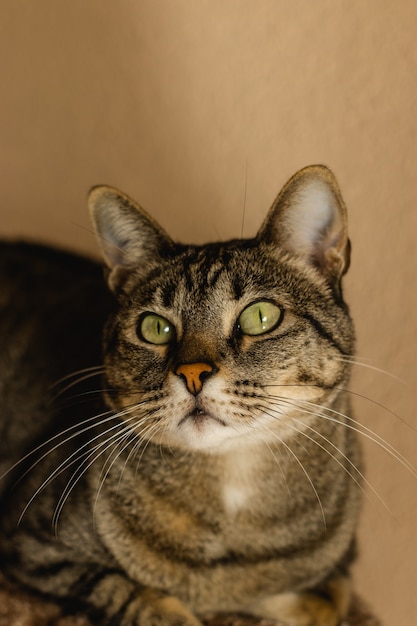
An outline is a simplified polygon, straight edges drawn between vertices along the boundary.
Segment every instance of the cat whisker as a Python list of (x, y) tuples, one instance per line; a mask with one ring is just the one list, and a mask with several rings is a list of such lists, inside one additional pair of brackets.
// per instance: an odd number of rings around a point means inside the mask
[(246, 211), (247, 189), (247, 181), (248, 175), (247, 177), (248, 169), (248, 161), (246, 157), (245, 164), (245, 181), (244, 190), (242, 220), (241, 227), (241, 231), (240, 238), (243, 239), (245, 222)]
[(366, 401), (381, 409), (397, 419), (409, 429), (417, 433), (417, 428), (416, 428), (401, 416), (396, 413), (384, 405), (373, 399), (363, 394), (354, 391), (349, 389), (348, 390), (342, 389), (337, 389), (335, 390), (339, 390)]
[[(327, 528), (327, 524), (323, 507), (320, 497), (314, 484), (308, 472), (298, 457), (288, 444), (276, 433), (270, 429), (264, 425), (264, 430), (274, 437), (284, 447), (285, 447), (295, 460), (303, 472), (311, 486), (316, 498), (319, 505), (323, 522), (324, 530), (328, 529)], [(271, 416), (273, 419), (274, 417), (272, 414)]]
[(136, 440), (124, 464), (119, 480), (119, 485), (122, 476), (132, 454), (143, 441), (143, 434), (145, 431), (148, 436), (148, 431), (152, 431), (154, 424), (148, 425), (141, 431), (138, 434), (137, 428), (148, 421), (149, 417), (146, 413), (139, 421), (135, 423), (135, 429), (128, 427), (119, 439), (113, 442), (114, 448), (118, 447), (121, 442), (127, 441), (122, 448), (118, 450), (113, 459), (111, 459), (111, 454), (105, 462), (102, 468), (99, 481), (99, 487), (98, 487), (95, 499), (94, 510), (95, 511), (98, 499), (102, 488), (114, 464), (124, 451), (132, 445), (132, 442)]
[[(412, 426), (408, 424), (403, 418), (393, 411), (388, 407), (369, 397), (365, 395), (348, 388), (333, 386), (331, 391), (341, 392), (364, 400), (380, 409), (401, 421), (406, 425), (415, 430)], [(299, 384), (295, 383), (293, 384), (269, 384), (264, 387), (267, 388), (294, 388), (299, 389), (304, 386)], [(316, 388), (322, 391), (323, 387), (319, 385), (312, 383), (308, 383), (304, 387)]]
[[(367, 402), (396, 418), (408, 428), (417, 433), (417, 428), (408, 423), (407, 421), (388, 407), (365, 395), (346, 388), (338, 387), (332, 387), (333, 391), (336, 391), (351, 395)], [(288, 385), (272, 384), (265, 387), (268, 388), (296, 388), (298, 389), (303, 386), (299, 384)], [(321, 389), (320, 385), (308, 384), (308, 387)], [(359, 425), (366, 429), (359, 421), (353, 420)], [(377, 436), (373, 431), (369, 431), (373, 434)]]
[[(138, 448), (143, 441), (143, 434), (149, 437), (149, 433), (157, 429), (157, 425), (153, 424), (148, 425), (139, 432), (137, 432), (138, 428), (149, 421), (149, 412), (140, 417), (136, 413), (128, 419), (118, 425), (121, 429), (121, 433), (116, 433), (112, 435), (104, 441), (96, 445), (93, 450), (87, 449), (81, 456), (85, 457), (83, 463), (84, 467), (75, 471), (68, 482), (66, 487), (57, 505), (54, 516), (53, 521), (55, 528), (57, 528), (58, 519), (62, 511), (63, 507), (71, 492), (84, 473), (96, 462), (98, 458), (104, 454), (110, 449), (116, 449), (127, 440), (122, 449), (117, 451), (113, 459), (111, 458), (113, 453), (107, 458), (101, 470), (99, 485), (97, 492), (93, 509), (93, 519), (97, 503), (101, 490), (108, 475), (117, 459), (128, 447), (132, 445), (132, 441), (137, 440), (127, 458), (119, 480), (119, 485), (123, 473), (132, 452)], [(115, 417), (121, 417), (129, 412), (137, 410), (143, 404), (147, 402), (142, 402), (133, 405), (115, 415)], [(62, 471), (79, 460), (79, 456), (67, 466)], [(115, 428), (113, 427), (101, 434), (106, 434)], [(151, 442), (147, 441), (145, 447)], [(130, 425), (134, 422), (134, 428)], [(94, 441), (97, 437), (88, 442)], [(88, 462), (91, 457), (92, 461)]]
[[(64, 430), (57, 433), (52, 437), (33, 449), (8, 469), (0, 478), (0, 481), (16, 468), (38, 452), (50, 445), (54, 441), (63, 437), (72, 431), (74, 431), (71, 435), (58, 442), (58, 444), (48, 448), (46, 452), (39, 457), (19, 478), (16, 482), (16, 485), (45, 458), (59, 447), (65, 445), (70, 441), (97, 427), (102, 425), (109, 421), (117, 419), (126, 413), (122, 411), (115, 414), (112, 409), (86, 419)], [(134, 410), (140, 405), (136, 402), (132, 407), (128, 407), (126, 411)], [(103, 417), (105, 419), (98, 419)]]
[[(103, 442), (99, 444), (92, 449), (88, 448), (85, 452), (65, 467), (59, 473), (67, 469), (76, 462), (78, 463), (82, 457), (85, 457), (81, 464), (77, 465), (75, 470), (69, 479), (56, 505), (52, 518), (52, 525), (54, 529), (56, 538), (58, 535), (58, 525), (60, 516), (67, 500), (81, 478), (88, 470), (108, 448), (113, 446), (116, 441), (117, 444), (118, 438), (125, 436), (125, 433), (122, 434), (116, 433), (106, 440), (105, 445)], [(54, 475), (52, 479), (57, 478)]]
[[(157, 433), (160, 428), (160, 424), (158, 422), (147, 425), (138, 433), (134, 431), (134, 436), (136, 440), (131, 449), (121, 469), (116, 493), (118, 493), (122, 483), (122, 479), (128, 465), (134, 458), (138, 450), (142, 446), (141, 454), (139, 460), (136, 464), (135, 472), (135, 476), (137, 475), (143, 455), (150, 444), (153, 436)], [(129, 444), (128, 444), (120, 452), (121, 455)]]
[[(381, 496), (360, 470), (356, 466), (346, 454), (327, 437), (310, 425), (304, 422), (302, 426), (312, 432), (333, 448), (350, 466), (358, 475), (361, 480), (372, 492), (390, 514), (393, 515), (393, 513)], [(314, 438), (310, 436), (302, 429), (297, 428), (286, 423), (288, 427), (309, 440), (325, 452), (339, 465), (361, 490), (369, 500), (369, 496), (361, 483), (341, 461)], [(303, 408), (296, 402), (289, 402), (290, 405), (306, 414), (318, 417), (325, 417), (323, 414)], [(343, 421), (338, 421), (337, 425), (344, 425)]]
[[(392, 515), (394, 514), (382, 497), (366, 477), (341, 449), (336, 446), (332, 441), (310, 425), (306, 424), (304, 425), (317, 436), (334, 448), (336, 452), (342, 456), (342, 457), (358, 475), (361, 481), (371, 490), (374, 495), (388, 512)], [(310, 440), (315, 442), (319, 447), (325, 451), (343, 468), (344, 468), (347, 474), (356, 484), (368, 499), (370, 499), (368, 494), (359, 480), (353, 475), (351, 471), (346, 468), (335, 455), (331, 454), (325, 447), (320, 444), (314, 439), (312, 437), (308, 437)], [(306, 432), (302, 432), (303, 436), (307, 436)]]
[(65, 386), (61, 389), (52, 397), (51, 402), (54, 403), (57, 399), (63, 395), (69, 390), (74, 387), (89, 379), (96, 377), (102, 374), (104, 370), (87, 373), (77, 379), (72, 381)]
[[(151, 430), (146, 432), (147, 437), (143, 438), (145, 442), (140, 455), (139, 459), (136, 464), (136, 468), (135, 473), (137, 475), (144, 454), (145, 454), (146, 450), (150, 444), (151, 440), (149, 436), (150, 433), (153, 434), (158, 431), (157, 430), (157, 426), (155, 423), (155, 429), (156, 430), (152, 431)], [(135, 455), (140, 444), (139, 441), (136, 446)]]
[[(103, 424), (109, 420), (114, 419), (114, 413), (111, 409), (98, 415), (95, 415), (69, 427), (64, 430), (57, 433), (44, 442), (35, 447), (22, 457), (7, 470), (4, 474), (0, 476), (0, 480), (4, 479), (9, 474), (26, 461), (48, 446), (54, 441), (68, 434), (69, 432), (74, 431), (72, 435), (61, 441), (58, 444), (51, 447), (28, 468), (19, 478), (16, 482), (16, 485), (45, 458), (49, 454), (72, 439), (95, 427)], [(89, 423), (90, 425), (80, 430), (77, 429)], [(97, 421), (97, 419), (102, 417), (107, 416), (102, 421)]]
[[(59, 518), (66, 503), (71, 493), (83, 476), (94, 463), (110, 449), (114, 450), (120, 441), (124, 441), (132, 432), (129, 426), (126, 425), (121, 428), (121, 432), (116, 432), (104, 441), (99, 443), (91, 449), (90, 448), (81, 456), (85, 457), (81, 465), (78, 466), (69, 479), (56, 505), (52, 520), (52, 524), (55, 530), (57, 536)], [(105, 463), (107, 463), (108, 458)]]
[[(79, 461), (83, 456), (87, 456), (90, 452), (89, 446), (91, 442), (101, 437), (101, 433), (91, 440), (86, 442), (63, 461), (54, 470), (41, 484), (34, 493), (26, 504), (18, 520), (18, 525), (20, 524), (25, 514), (32, 503), (42, 490), (51, 482), (70, 467)], [(105, 434), (111, 430), (117, 428), (121, 425), (119, 423), (107, 430)], [(35, 465), (48, 455), (52, 450), (39, 459)], [(26, 473), (27, 474), (33, 468), (29, 468)], [(24, 477), (22, 476), (19, 480), (20, 480)], [(84, 452), (81, 452), (84, 448)]]
[[(405, 467), (413, 476), (417, 478), (417, 470), (406, 457), (405, 457), (393, 446), (374, 431), (362, 424), (358, 421), (347, 415), (334, 409), (316, 404), (302, 399), (292, 400), (285, 398), (278, 397), (279, 401), (295, 402), (300, 403), (299, 409), (302, 405), (311, 407), (323, 411), (327, 411), (337, 417), (332, 417), (321, 412), (319, 416), (326, 420), (331, 421), (349, 428), (359, 434), (371, 441), (384, 450)], [(345, 419), (348, 423), (337, 418), (339, 417)], [(270, 395), (273, 399), (275, 396)]]
[[(90, 451), (89, 447), (91, 443), (112, 431), (119, 428), (123, 427), (127, 428), (126, 423), (121, 424), (118, 420), (115, 425), (97, 435), (83, 444), (68, 457), (58, 465), (58, 467), (45, 479), (32, 496), (26, 505), (19, 518), (18, 523), (19, 524), (30, 505), (39, 493), (53, 480), (79, 460), (83, 456), (88, 455)], [(72, 439), (97, 426), (117, 419), (126, 414), (138, 408), (134, 406), (115, 414), (111, 410), (111, 415), (98, 422), (95, 421), (87, 427), (77, 431), (69, 437), (42, 455), (19, 479), (20, 481), (38, 464), (52, 452)], [(137, 419), (135, 415), (128, 419), (128, 422)], [(96, 415), (95, 417), (85, 421), (96, 420)], [(81, 450), (86, 451), (80, 455)]]
[[(67, 484), (56, 506), (52, 522), (56, 532), (57, 532), (58, 521), (63, 508), (71, 492), (82, 477), (94, 463), (110, 449), (114, 449), (118, 446), (120, 442), (124, 441), (130, 437), (136, 437), (137, 435), (130, 425), (131, 421), (137, 423), (138, 417), (136, 414), (123, 422), (117, 424), (121, 431), (115, 433), (109, 437), (95, 445), (92, 449), (88, 448), (81, 456), (85, 457), (81, 465), (74, 471)], [(105, 468), (110, 459), (106, 459), (100, 474), (100, 485), (96, 499), (97, 503), (98, 496), (104, 482), (113, 464), (121, 452), (119, 451), (107, 470)], [(82, 457), (78, 457), (59, 472), (61, 473), (80, 459)], [(89, 441), (88, 446), (91, 442), (114, 429), (114, 427)], [(144, 423), (147, 419), (146, 415), (138, 420)], [(134, 406), (129, 408), (132, 410), (136, 408)], [(102, 479), (103, 471), (105, 473)]]
[[(269, 444), (267, 437), (263, 437), (263, 442), (265, 446), (266, 446), (272, 457), (276, 463), (279, 469), (286, 488), (288, 495), (290, 496), (291, 494), (288, 483), (287, 478), (280, 462), (276, 455)], [(267, 430), (270, 435), (270, 429), (267, 429)], [(280, 455), (282, 457), (281, 452), (279, 448)]]
[[(105, 392), (109, 397), (115, 391), (112, 389), (105, 389), (99, 388), (71, 395), (64, 398), (58, 403), (55, 404), (55, 407), (59, 407), (59, 409), (71, 408), (88, 404), (92, 399), (96, 398), (100, 399)], [(54, 401), (55, 401), (59, 398), (57, 396)]]
[(58, 386), (62, 383), (72, 378), (79, 376), (81, 374), (85, 374), (91, 372), (102, 373), (106, 370), (103, 365), (98, 366), (94, 366), (78, 370), (64, 376), (60, 379), (54, 382), (50, 387), (50, 390)]
[[(406, 457), (405, 457), (393, 446), (374, 431), (358, 421), (349, 416), (339, 412), (334, 409), (327, 409), (332, 415), (344, 417), (349, 423), (345, 424), (336, 418), (325, 414), (326, 413), (320, 413), (320, 417), (337, 423), (341, 423), (361, 435), (367, 438), (389, 454), (400, 463), (417, 478), (417, 470)], [(313, 406), (313, 407), (324, 408), (309, 402), (301, 399), (301, 403)]]
[[(119, 493), (122, 481), (123, 476), (127, 466), (128, 466), (131, 461), (135, 456), (138, 449), (144, 442), (146, 448), (149, 442), (145, 439), (141, 439), (143, 438), (139, 434), (135, 432), (134, 435), (134, 439), (136, 440), (131, 447), (131, 449), (120, 472), (118, 484), (116, 492)], [(121, 451), (121, 455), (128, 446), (127, 444)]]
[(350, 365), (362, 367), (382, 374), (393, 379), (400, 383), (405, 385), (407, 384), (404, 380), (392, 373), (388, 371), (373, 365), (359, 361), (359, 357), (354, 357), (342, 356), (340, 357), (335, 357), (334, 361), (335, 360), (339, 362), (350, 364)]

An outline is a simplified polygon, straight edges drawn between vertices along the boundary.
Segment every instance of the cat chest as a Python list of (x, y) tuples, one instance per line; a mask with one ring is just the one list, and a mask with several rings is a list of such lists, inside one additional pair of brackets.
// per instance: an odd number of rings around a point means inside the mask
[[(181, 498), (157, 496), (151, 492), (147, 494), (142, 490), (141, 498), (127, 508), (122, 507), (112, 508), (103, 507), (100, 517), (100, 523), (103, 528), (101, 535), (105, 537), (113, 554), (124, 552), (128, 569), (147, 570), (160, 569), (163, 562), (169, 568), (180, 563), (189, 564), (209, 564), (226, 558), (232, 553), (245, 553), (249, 542), (256, 545), (262, 525), (268, 526), (268, 522), (260, 513), (259, 497), (254, 484), (236, 476), (223, 482), (218, 494), (201, 493), (199, 499), (197, 494), (188, 493), (189, 502), (184, 502), (184, 493)], [(263, 537), (273, 541), (270, 531)]]
[(258, 594), (260, 579), (262, 588), (272, 591), (286, 585), (286, 565), (277, 557), (273, 557), (282, 537), (281, 533), (265, 522), (255, 524), (253, 519), (243, 513), (245, 500), (250, 495), (234, 492), (233, 513), (223, 515), (223, 524), (216, 523), (214, 516), (209, 523), (205, 518), (204, 523), (181, 509), (174, 510), (171, 506), (161, 506), (153, 512), (153, 527), (142, 519), (142, 529), (136, 528), (119, 517), (109, 516), (107, 531), (99, 533), (104, 537), (108, 547), (130, 578), (146, 586), (167, 589), (200, 611), (219, 609), (226, 610), (237, 610), (248, 598)]
[(283, 491), (280, 487), (281, 477), (276, 468), (272, 468), (266, 463), (257, 450), (249, 450), (242, 452), (238, 451), (224, 458), (223, 465), (222, 479), (219, 484), (220, 496), (225, 517), (230, 520), (245, 519), (245, 517), (255, 515), (259, 518), (265, 517), (269, 518), (272, 512), (274, 518), (281, 510), (285, 503), (283, 499)]

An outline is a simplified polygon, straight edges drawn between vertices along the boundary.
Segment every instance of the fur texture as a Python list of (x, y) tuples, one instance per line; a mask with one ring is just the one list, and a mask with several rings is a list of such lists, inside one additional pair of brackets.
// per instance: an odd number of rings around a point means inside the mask
[(349, 567), (352, 562), (361, 488), (360, 455), (351, 420), (347, 389), (354, 346), (354, 328), (342, 296), (341, 280), (349, 264), (346, 210), (334, 176), (324, 166), (312, 166), (297, 173), (284, 187), (255, 238), (196, 246), (176, 244), (146, 213), (124, 194), (106, 186), (93, 189), (88, 203), (107, 266), (109, 291), (102, 280), (100, 268), (93, 262), (39, 247), (3, 243), (0, 266), (2, 288), (0, 318), (1, 425), (2, 511), (0, 545), (2, 567), (9, 577), (67, 605), (82, 607), (94, 623), (125, 626), (194, 625), (208, 612), (243, 612), (295, 626), (336, 626), (348, 610), (350, 594)]
[[(64, 616), (58, 605), (39, 598), (8, 583), (0, 577), (0, 626), (92, 626), (91, 622), (83, 615)], [(281, 626), (278, 622), (240, 614), (210, 614), (203, 617), (205, 626)], [(357, 596), (353, 596), (351, 606), (342, 626), (381, 626), (381, 624), (369, 610), (369, 609)]]

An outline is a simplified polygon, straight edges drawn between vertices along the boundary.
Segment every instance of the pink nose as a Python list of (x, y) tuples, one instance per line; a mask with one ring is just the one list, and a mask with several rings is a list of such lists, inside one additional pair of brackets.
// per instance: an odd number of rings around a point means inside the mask
[(213, 366), (207, 363), (192, 363), (188, 364), (181, 364), (175, 371), (176, 374), (184, 378), (188, 391), (194, 395), (196, 395), (201, 392), (204, 378), (211, 374), (213, 371)]

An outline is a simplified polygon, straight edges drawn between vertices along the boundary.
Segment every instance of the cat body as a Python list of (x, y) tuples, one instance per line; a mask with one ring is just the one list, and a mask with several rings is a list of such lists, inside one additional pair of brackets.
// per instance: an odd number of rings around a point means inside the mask
[(96, 623), (135, 626), (197, 624), (204, 613), (238, 611), (275, 619), (291, 626), (337, 626), (349, 604), (349, 567), (354, 556), (355, 531), (360, 504), (360, 453), (353, 428), (349, 428), (350, 410), (347, 388), (354, 345), (353, 326), (339, 286), (350, 260), (345, 207), (333, 175), (321, 165), (300, 171), (287, 183), (255, 238), (195, 246), (174, 243), (156, 223), (126, 196), (107, 186), (92, 189), (89, 206), (108, 269), (108, 289), (95, 262), (35, 246), (3, 244), (0, 249), (0, 352), (0, 473), (7, 472), (1, 483), (0, 564), (8, 576), (64, 603), (80, 602)]

